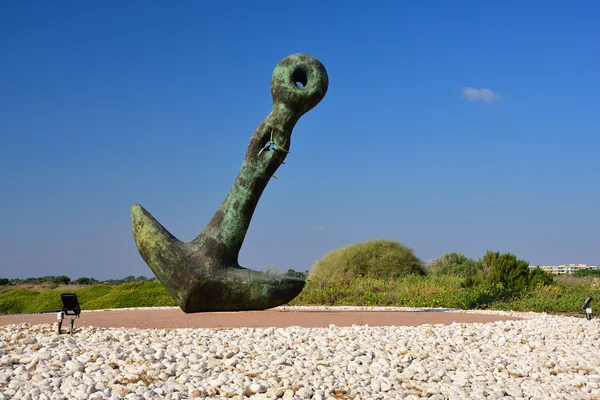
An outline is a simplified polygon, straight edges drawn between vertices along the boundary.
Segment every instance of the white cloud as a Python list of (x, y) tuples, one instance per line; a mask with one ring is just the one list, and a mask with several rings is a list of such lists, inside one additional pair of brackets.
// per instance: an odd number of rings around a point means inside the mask
[(463, 88), (463, 93), (467, 100), (471, 102), (482, 101), (491, 104), (496, 101), (501, 99), (501, 95), (490, 90), (485, 88), (479, 89), (468, 87)]
[(323, 226), (316, 226), (318, 227), (313, 227), (312, 230), (315, 231), (324, 231), (327, 229)]

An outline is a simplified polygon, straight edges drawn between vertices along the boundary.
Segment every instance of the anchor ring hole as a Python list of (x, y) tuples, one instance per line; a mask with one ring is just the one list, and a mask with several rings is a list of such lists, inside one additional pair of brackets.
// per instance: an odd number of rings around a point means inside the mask
[(306, 71), (300, 68), (295, 70), (292, 74), (292, 80), (296, 86), (300, 87), (302, 88), (307, 86), (308, 80)]

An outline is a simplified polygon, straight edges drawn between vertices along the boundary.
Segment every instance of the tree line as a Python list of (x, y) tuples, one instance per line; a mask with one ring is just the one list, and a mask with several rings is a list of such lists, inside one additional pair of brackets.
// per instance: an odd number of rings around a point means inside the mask
[(31, 277), (23, 279), (17, 278), (0, 278), (0, 285), (11, 285), (34, 284), (44, 284), (67, 285), (71, 284), (84, 285), (89, 285), (101, 283), (106, 284), (119, 284), (132, 282), (151, 281), (157, 279), (154, 277), (136, 276), (127, 276), (121, 279), (98, 280), (94, 278), (86, 277), (81, 277), (74, 280), (67, 276), (63, 275), (56, 276), (50, 275), (49, 276), (37, 277)]

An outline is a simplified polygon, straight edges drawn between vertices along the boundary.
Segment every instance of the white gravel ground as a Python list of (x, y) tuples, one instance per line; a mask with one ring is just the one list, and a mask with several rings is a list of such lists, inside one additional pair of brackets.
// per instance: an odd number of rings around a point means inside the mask
[[(79, 328), (74, 335), (56, 335), (55, 325), (9, 325), (0, 327), (0, 399), (186, 399), (190, 398), (315, 399), (555, 399), (600, 399), (600, 320), (532, 313), (465, 311), (516, 316), (527, 319), (480, 324), (426, 325), (415, 327), (374, 327), (364, 326), (317, 328), (164, 329)], [(376, 310), (428, 310), (377, 306)], [(328, 309), (369, 310), (365, 307), (330, 307)], [(321, 309), (325, 307), (279, 307), (285, 309)]]

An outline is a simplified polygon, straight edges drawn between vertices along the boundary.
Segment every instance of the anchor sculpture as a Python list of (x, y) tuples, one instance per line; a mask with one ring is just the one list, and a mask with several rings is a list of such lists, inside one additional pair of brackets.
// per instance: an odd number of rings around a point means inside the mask
[(253, 133), (239, 173), (227, 196), (203, 231), (191, 242), (184, 243), (170, 233), (139, 204), (133, 204), (131, 211), (132, 230), (138, 250), (144, 260), (184, 312), (260, 310), (274, 307), (287, 303), (300, 293), (306, 283), (302, 279), (273, 275), (241, 267), (238, 262), (238, 256), (258, 201), (269, 180), (284, 161), (289, 151), (292, 130), (301, 116), (316, 106), (326, 94), (328, 87), (328, 75), (322, 63), (314, 57), (300, 53), (287, 56), (277, 64), (272, 74), (271, 89), (273, 103), (272, 110)]

